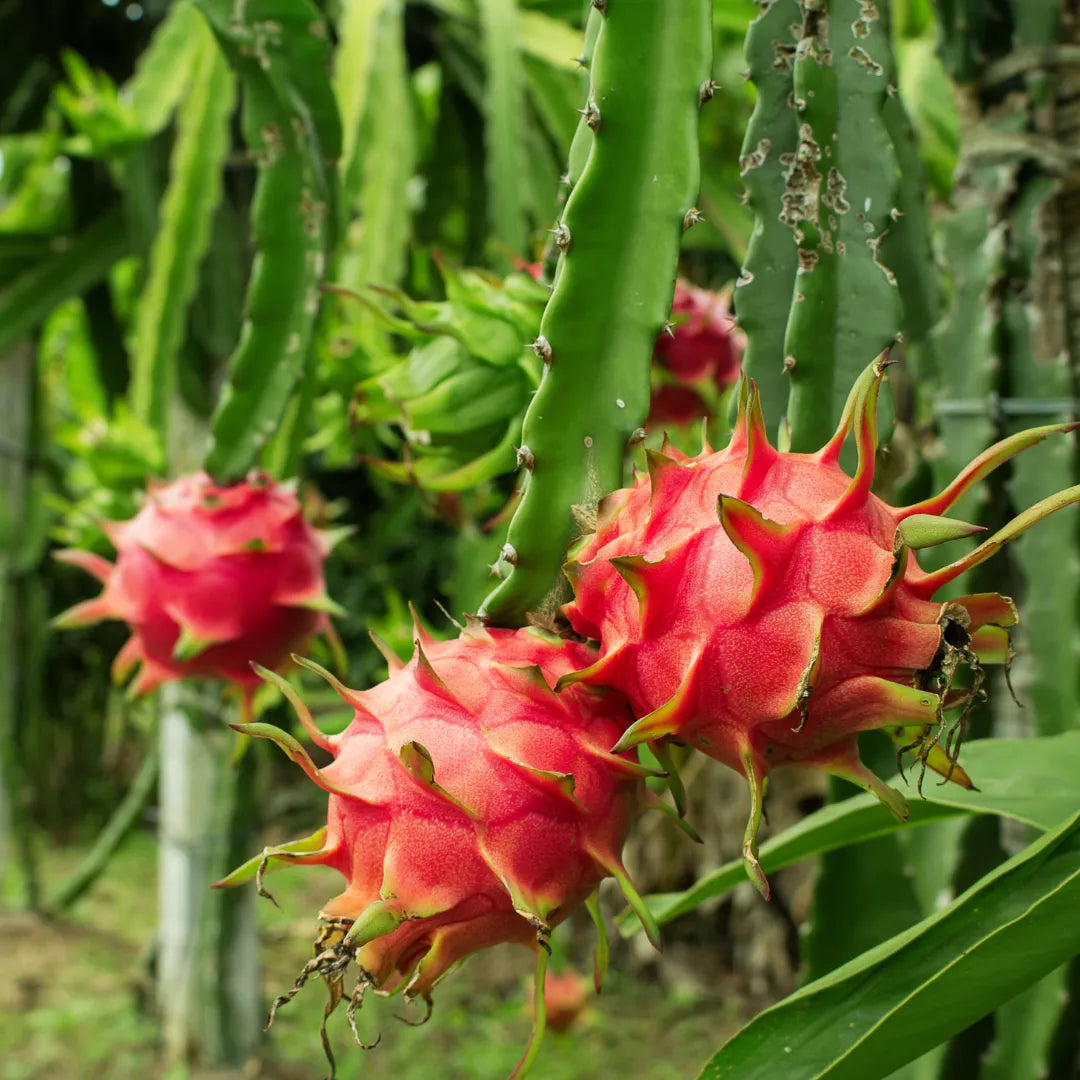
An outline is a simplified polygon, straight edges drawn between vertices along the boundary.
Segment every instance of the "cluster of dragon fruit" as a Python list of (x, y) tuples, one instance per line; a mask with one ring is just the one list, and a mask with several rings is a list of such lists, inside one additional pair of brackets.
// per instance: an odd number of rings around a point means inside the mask
[[(283, 671), (334, 611), (322, 577), (331, 537), (306, 523), (294, 490), (260, 475), (223, 489), (202, 473), (151, 490), (138, 516), (106, 530), (118, 553), (115, 564), (83, 552), (64, 555), (104, 581), (103, 594), (68, 613), (68, 624), (122, 618), (133, 633), (116, 661), (121, 674), (138, 664), (137, 691), (187, 676), (226, 678), (249, 704), (259, 677), (273, 682), (290, 701), (323, 766), (290, 733), (246, 715), (236, 730), (275, 741), (328, 795), (327, 824), (309, 837), (265, 850), (219, 884), (258, 883), (280, 866), (319, 864), (339, 871), (345, 887), (321, 909), (313, 956), (271, 1014), (317, 977), (329, 990), (328, 1016), (342, 1002), (357, 1042), (356, 1012), (367, 993), (396, 993), (430, 1006), (435, 985), (463, 958), (499, 943), (517, 943), (536, 954), (535, 1031), (514, 1075), (533, 1064), (544, 1025), (544, 983), (551, 931), (579, 908), (589, 909), (601, 934), (594, 979), (599, 990), (608, 954), (597, 888), (612, 877), (655, 942), (659, 930), (624, 869), (621, 852), (637, 815), (654, 807), (682, 816), (671, 744), (705, 753), (746, 777), (752, 800), (742, 851), (749, 877), (767, 898), (770, 888), (756, 856), (767, 774), (786, 763), (817, 768), (862, 785), (902, 819), (909, 811), (904, 797), (859, 761), (858, 735), (883, 729), (925, 769), (970, 787), (958, 758), (969, 710), (983, 697), (984, 664), (1008, 663), (1017, 611), (1011, 599), (991, 592), (934, 600), (938, 591), (1076, 494), (1045, 500), (941, 570), (922, 570), (918, 549), (975, 536), (979, 527), (943, 516), (960, 497), (1009, 457), (1068, 426), (1041, 427), (1005, 439), (977, 458), (940, 494), (914, 505), (893, 508), (873, 493), (878, 397), (886, 369), (879, 360), (856, 382), (836, 434), (816, 454), (781, 452), (769, 444), (754, 383), (739, 382), (737, 420), (726, 449), (688, 456), (665, 441), (631, 485), (600, 500), (593, 531), (576, 542), (564, 569), (573, 591), (557, 630), (495, 628), (470, 615), (453, 640), (433, 640), (417, 622), (414, 651), (406, 663), (384, 648), (390, 674), (375, 687), (354, 691), (318, 667), (354, 714), (340, 735), (324, 734)], [(729, 379), (739, 357), (730, 340), (707, 366), (676, 337), (667, 354), (668, 370), (717, 387)], [(708, 306), (687, 292), (685, 325), (699, 338), (708, 335)], [(858, 453), (853, 476), (840, 467), (841, 448), (850, 437)], [(671, 804), (644, 782), (671, 773)]]

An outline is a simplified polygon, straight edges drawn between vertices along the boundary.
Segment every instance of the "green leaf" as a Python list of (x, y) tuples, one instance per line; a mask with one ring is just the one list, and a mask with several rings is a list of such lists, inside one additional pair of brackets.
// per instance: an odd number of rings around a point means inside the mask
[[(1045, 830), (1069, 815), (1080, 801), (1080, 731), (1057, 736), (1023, 740), (985, 739), (964, 746), (964, 764), (981, 788), (970, 792), (953, 785), (925, 784), (925, 799), (912, 799), (908, 823), (899, 822), (871, 795), (861, 795), (823, 808), (761, 846), (758, 858), (766, 875), (804, 858), (884, 835), (906, 827), (925, 824), (964, 813), (991, 813), (1011, 817)], [(732, 889), (746, 880), (741, 858), (722, 866), (682, 893), (652, 895), (646, 901), (661, 925)], [(625, 915), (619, 919), (622, 932), (632, 934), (637, 928)]]
[(189, 91), (178, 112), (168, 186), (162, 199), (158, 229), (150, 254), (148, 273), (137, 302), (131, 339), (131, 401), (136, 416), (161, 431), (166, 427), (168, 401), (176, 382), (175, 362), (184, 338), (187, 309), (195, 292), (199, 265), (209, 246), (211, 225), (222, 191), (222, 169), (230, 147), (229, 121), (235, 102), (234, 78), (205, 21), (196, 16), (191, 26), (192, 76)]
[(872, 1080), (886, 1075), (958, 1032), (1080, 951), (1080, 813), (1076, 814), (985, 877), (946, 908), (760, 1014), (718, 1051), (701, 1072), (699, 1080), (776, 1080)]

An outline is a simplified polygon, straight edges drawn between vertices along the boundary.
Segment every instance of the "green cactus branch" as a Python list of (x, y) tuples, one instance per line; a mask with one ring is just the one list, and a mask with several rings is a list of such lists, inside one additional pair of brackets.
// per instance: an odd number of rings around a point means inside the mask
[(772, 0), (748, 28), (745, 47), (749, 76), (757, 91), (756, 103), (746, 133), (740, 158), (740, 169), (749, 204), (755, 212), (755, 224), (734, 296), (735, 314), (747, 338), (742, 368), (757, 382), (767, 423), (773, 431), (784, 412), (788, 390), (783, 368), (786, 316), (793, 292), (798, 256), (790, 228), (782, 218), (785, 190), (785, 175), (798, 147), (798, 120), (791, 106), (793, 65), (801, 16), (797, 0)]
[(210, 244), (212, 220), (222, 195), (222, 168), (230, 147), (229, 123), (235, 100), (235, 80), (206, 23), (195, 13), (191, 29), (191, 90), (178, 108), (175, 139), (170, 166), (170, 180), (161, 204), (159, 225), (150, 254), (146, 279), (135, 310), (130, 346), (132, 359), (130, 393), (135, 414), (160, 431), (167, 429), (169, 401), (176, 384), (176, 359), (183, 343), (188, 306), (196, 290), (199, 266)]
[(520, 455), (528, 480), (496, 569), (506, 576), (486, 600), (481, 613), (491, 622), (510, 625), (553, 618), (566, 584), (559, 570), (570, 542), (590, 527), (600, 495), (621, 485), (626, 451), (648, 412), (650, 354), (670, 310), (680, 238), (699, 189), (698, 112), (711, 71), (711, 4), (706, 0), (682, 0), (676, 5), (660, 5), (651, 0), (593, 0), (603, 19), (591, 65), (590, 94), (582, 115), (592, 134), (592, 147), (556, 230), (562, 258), (534, 348), (545, 363), (544, 377), (525, 417)]
[(219, 482), (237, 478), (248, 470), (277, 428), (305, 360), (319, 306), (318, 286), (323, 278), (334, 197), (325, 161), (340, 154), (340, 124), (327, 69), (329, 42), (325, 22), (311, 0), (252, 0), (237, 6), (230, 0), (196, 0), (240, 78), (244, 99), (242, 118), (244, 137), (259, 169), (252, 207), (252, 226), (257, 250), (246, 297), (246, 318), (239, 343), (229, 362), (227, 381), (212, 422), (212, 440), (204, 463)]
[(784, 363), (791, 380), (788, 414), (794, 450), (810, 450), (828, 437), (851, 384), (869, 361), (893, 342), (901, 324), (901, 302), (894, 273), (880, 259), (880, 244), (897, 218), (898, 173), (895, 152), (882, 114), (893, 67), (886, 25), (876, 5), (853, 0), (800, 0), (803, 22), (794, 65), (794, 103), (799, 115), (799, 143), (786, 177), (785, 216), (798, 244), (798, 268), (786, 334)]

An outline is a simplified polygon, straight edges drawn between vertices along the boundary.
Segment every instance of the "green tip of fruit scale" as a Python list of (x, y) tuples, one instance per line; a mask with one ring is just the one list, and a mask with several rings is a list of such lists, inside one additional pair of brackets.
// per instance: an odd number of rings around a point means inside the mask
[[(311, 671), (327, 682), (344, 701), (357, 709), (362, 709), (362, 705), (357, 693), (346, 686), (332, 673), (321, 665), (309, 658), (294, 653), (289, 656), (293, 662), (299, 666)], [(302, 723), (305, 718), (301, 715)]]
[(717, 510), (720, 523), (726, 534), (737, 549), (745, 556), (753, 571), (754, 582), (751, 594), (751, 606), (760, 595), (771, 565), (777, 562), (776, 554), (783, 550), (782, 543), (794, 534), (794, 526), (776, 523), (766, 518), (755, 508), (742, 500), (721, 494), (718, 498)]
[(338, 618), (345, 618), (349, 612), (324, 592), (310, 597), (290, 600), (286, 606), (297, 607), (334, 616)]
[(384, 899), (380, 899), (368, 905), (357, 917), (345, 936), (345, 944), (357, 948), (361, 947), (378, 938), (388, 935), (398, 928), (407, 917), (398, 903)]
[(594, 988), (597, 994), (601, 992), (609, 961), (610, 945), (606, 926), (600, 906), (598, 891), (594, 891), (586, 900), (586, 908), (597, 929), (597, 941), (593, 955)]
[(259, 722), (252, 723), (237, 723), (228, 725), (238, 733), (272, 741), (294, 762), (299, 765), (308, 777), (326, 792), (350, 798), (354, 798), (351, 793), (331, 783), (314, 763), (304, 748), (292, 735), (273, 725)]
[[(259, 677), (275, 686), (292, 706), (306, 733), (313, 743), (328, 752), (333, 752), (333, 743), (317, 725), (305, 703), (296, 690), (283, 676), (252, 661), (251, 667)], [(292, 660), (306, 667), (312, 666), (311, 662), (298, 657), (294, 653)], [(251, 725), (244, 725), (243, 730), (248, 730)]]
[(646, 902), (634, 886), (622, 865), (616, 862), (606, 867), (616, 881), (624, 897), (639, 919), (649, 941), (657, 951), (662, 951), (662, 942), (659, 926), (652, 912), (648, 907)]
[(920, 594), (927, 597), (962, 574), (994, 556), (1000, 549), (1020, 536), (1035, 524), (1057, 511), (1080, 501), (1080, 484), (1050, 496), (1024, 511), (992, 536), (961, 558), (941, 569), (912, 580), (913, 587)]
[(1080, 423), (1071, 422), (1066, 424), (1047, 425), (1026, 430), (999, 441), (972, 460), (942, 492), (918, 503), (896, 510), (898, 521), (918, 514), (941, 515), (988, 474), (1019, 453), (1041, 442), (1051, 435), (1068, 433), (1080, 427)]
[(662, 768), (677, 812), (680, 818), (685, 816), (686, 808), (686, 791), (674, 759), (669, 745), (662, 742), (656, 742), (650, 749)]
[(955, 519), (928, 514), (916, 514), (904, 518), (898, 526), (898, 533), (908, 547), (917, 550), (935, 546), (958, 539), (969, 538), (986, 531), (985, 527), (971, 524)]
[(522, 1057), (515, 1066), (508, 1080), (521, 1080), (532, 1067), (540, 1051), (546, 1026), (546, 1004), (545, 991), (548, 954), (545, 949), (539, 947), (536, 951), (536, 965), (534, 981), (533, 1008), (533, 1026), (529, 1041)]
[(765, 785), (764, 772), (755, 759), (753, 752), (748, 747), (741, 756), (744, 773), (748, 783), (751, 800), (751, 807), (744, 836), (742, 848), (743, 863), (749, 878), (765, 900), (769, 900), (771, 896), (770, 886), (758, 860), (758, 833), (762, 816)]
[(680, 691), (669, 702), (638, 720), (627, 729), (612, 748), (612, 753), (622, 753), (646, 742), (652, 742), (677, 733), (682, 723), (675, 714), (680, 700)]
[(172, 659), (181, 663), (193, 660), (208, 649), (218, 643), (213, 639), (200, 636), (188, 626), (181, 625), (179, 635), (172, 652)]

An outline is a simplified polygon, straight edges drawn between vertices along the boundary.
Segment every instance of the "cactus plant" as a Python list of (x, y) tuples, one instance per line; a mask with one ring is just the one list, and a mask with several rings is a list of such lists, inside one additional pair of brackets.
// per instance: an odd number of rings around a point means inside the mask
[(590, 66), (590, 92), (581, 114), (590, 152), (555, 230), (561, 254), (553, 291), (533, 347), (546, 369), (525, 418), (519, 456), (528, 479), (496, 568), (504, 578), (484, 603), (482, 614), (493, 623), (552, 620), (564, 591), (559, 569), (569, 543), (588, 526), (600, 495), (621, 484), (627, 447), (644, 423), (648, 409), (650, 356), (671, 307), (679, 238), (696, 219), (697, 165), (697, 111), (710, 95), (710, 3), (686, 0), (673, 9), (641, 0), (599, 1), (594, 4), (601, 21)]

